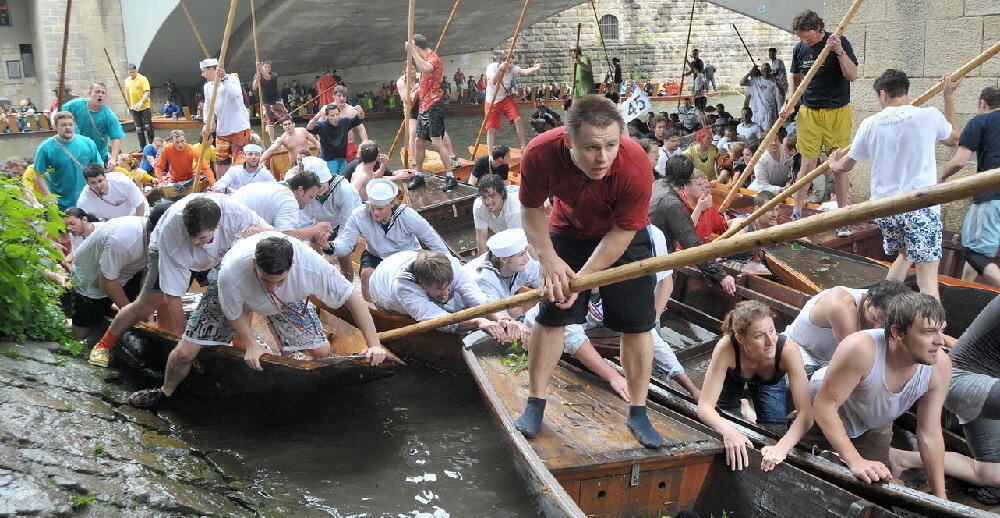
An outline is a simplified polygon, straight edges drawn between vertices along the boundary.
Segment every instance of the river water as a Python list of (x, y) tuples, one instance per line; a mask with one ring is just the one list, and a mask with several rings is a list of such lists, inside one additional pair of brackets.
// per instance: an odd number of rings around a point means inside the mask
[[(324, 394), (305, 394), (275, 398), (204, 399), (187, 396), (178, 398), (161, 411), (193, 445), (205, 450), (222, 449), (232, 452), (265, 477), (271, 477), (306, 495), (318, 510), (335, 517), (400, 517), (533, 516), (537, 513), (471, 378), (467, 374), (455, 375), (412, 364), (399, 375), (356, 386), (338, 388)], [(482, 116), (449, 117), (446, 122), (459, 156), (467, 156), (466, 147), (473, 144)], [(14, 155), (31, 156), (43, 137), (0, 138), (0, 159)], [(400, 121), (382, 120), (366, 123), (370, 137), (388, 147)], [(497, 142), (517, 146), (514, 129), (505, 124), (497, 135)], [(717, 101), (726, 103), (731, 112), (743, 101), (732, 95)], [(127, 133), (123, 148), (136, 148), (138, 144), (134, 133)], [(673, 109), (675, 103), (660, 103), (658, 109)], [(197, 138), (196, 131), (188, 131), (190, 141)], [(521, 110), (525, 121), (531, 109)], [(529, 125), (526, 129), (529, 139), (534, 132)]]

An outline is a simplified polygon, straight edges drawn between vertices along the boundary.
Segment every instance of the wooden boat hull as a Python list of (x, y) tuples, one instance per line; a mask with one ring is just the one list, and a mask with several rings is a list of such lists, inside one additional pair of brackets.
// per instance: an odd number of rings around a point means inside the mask
[[(262, 358), (263, 371), (257, 371), (248, 367), (243, 360), (244, 350), (233, 346), (206, 347), (201, 350), (195, 365), (178, 390), (197, 394), (219, 396), (280, 391), (301, 394), (313, 393), (335, 386), (363, 383), (398, 373), (404, 363), (391, 353), (381, 365), (373, 366), (358, 353), (364, 349), (364, 341), (359, 330), (328, 313), (320, 312), (326, 331), (332, 335), (333, 357), (321, 360), (298, 360), (266, 354)], [(156, 380), (162, 379), (168, 355), (180, 338), (152, 325), (141, 323), (121, 337), (113, 352), (115, 358), (146, 377)], [(276, 340), (258, 317), (253, 331), (271, 344)]]
[(550, 381), (545, 421), (537, 438), (527, 441), (514, 427), (514, 418), (521, 412), (527, 393), (527, 372), (513, 373), (502, 365), (502, 348), (489, 339), (462, 352), (463, 356), (510, 450), (517, 468), (545, 516), (653, 516), (674, 515), (682, 510), (693, 510), (701, 515), (764, 516), (894, 516), (892, 513), (785, 463), (767, 474), (760, 471), (760, 454), (751, 451), (751, 468), (736, 474), (724, 465), (724, 454), (718, 436), (700, 424), (653, 403), (649, 405), (649, 417), (668, 442), (662, 450), (647, 450), (638, 445), (624, 423), (628, 405), (607, 389), (603, 380), (565, 363), (560, 363)]

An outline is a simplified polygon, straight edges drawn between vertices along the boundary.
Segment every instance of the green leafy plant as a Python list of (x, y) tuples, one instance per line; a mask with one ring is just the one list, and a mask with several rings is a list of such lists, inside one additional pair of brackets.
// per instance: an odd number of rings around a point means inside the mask
[(94, 448), (94, 453), (95, 457), (102, 458), (108, 458), (109, 454), (102, 443), (97, 443)]
[(3, 351), (3, 355), (9, 358), (17, 360), (25, 359), (24, 355), (17, 351), (12, 349)]
[(55, 270), (63, 255), (58, 244), (51, 238), (66, 230), (56, 204), (47, 199), (41, 207), (34, 206), (24, 195), (23, 188), (17, 179), (0, 178), (0, 307), (5, 308), (0, 314), (0, 335), (18, 341), (32, 339), (64, 342), (71, 337), (58, 300), (64, 289), (45, 274)]
[(71, 498), (71, 507), (75, 510), (77, 510), (87, 506), (94, 502), (96, 500), (96, 496), (93, 492), (89, 492), (85, 495), (76, 495)]
[(527, 369), (527, 362), (528, 364), (527, 354), (521, 347), (518, 341), (515, 341), (508, 345), (504, 359), (500, 362), (513, 373), (518, 373)]
[(85, 341), (69, 337), (68, 337), (61, 341), (61, 348), (58, 354), (63, 354), (78, 358), (82, 358), (87, 346)]

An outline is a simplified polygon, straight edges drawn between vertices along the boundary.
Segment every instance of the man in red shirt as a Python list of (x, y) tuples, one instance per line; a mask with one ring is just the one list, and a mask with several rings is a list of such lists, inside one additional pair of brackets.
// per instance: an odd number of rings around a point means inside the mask
[[(425, 141), (431, 141), (441, 158), (441, 162), (445, 170), (446, 177), (443, 190), (448, 191), (453, 190), (459, 184), (453, 174), (450, 155), (443, 138), (445, 132), (443, 92), (441, 86), (443, 75), (443, 63), (438, 55), (430, 48), (426, 37), (420, 34), (414, 34), (413, 39), (407, 46), (417, 69), (421, 74), (418, 93), (419, 101), (419, 108), (414, 155), (416, 171), (422, 171), (425, 154)], [(416, 175), (408, 185), (408, 189), (415, 189), (425, 184), (422, 175)]]
[(324, 74), (316, 83), (319, 97), (319, 104), (322, 106), (326, 106), (334, 103), (334, 98), (333, 89), (336, 84), (331, 72), (328, 69)]
[[(616, 105), (601, 95), (589, 95), (576, 99), (565, 117), (565, 126), (550, 130), (532, 140), (524, 151), (521, 166), (521, 187), (519, 192), (524, 230), (537, 253), (541, 268), (541, 289), (546, 293), (529, 340), (529, 396), (526, 409), (516, 423), (519, 432), (532, 439), (541, 428), (547, 383), (563, 351), (565, 325), (585, 322), (590, 292), (573, 293), (569, 286), (572, 279), (612, 267), (652, 257), (652, 243), (645, 229), (649, 222), (647, 214), (652, 191), (653, 171), (643, 148), (622, 134), (625, 124)], [(647, 419), (645, 402), (653, 358), (651, 330), (654, 325), (654, 277), (650, 275), (601, 287), (600, 292), (605, 305), (605, 326), (622, 333), (621, 346), (631, 405), (627, 423), (641, 444), (649, 448), (660, 448), (664, 440)], [(551, 195), (553, 199), (551, 212), (547, 219), (543, 205)]]

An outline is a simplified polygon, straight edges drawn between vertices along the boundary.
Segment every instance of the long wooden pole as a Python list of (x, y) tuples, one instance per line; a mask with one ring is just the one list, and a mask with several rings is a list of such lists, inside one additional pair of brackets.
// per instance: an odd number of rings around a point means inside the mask
[(596, 0), (591, 0), (590, 2), (595, 17), (595, 21), (597, 25), (600, 41), (605, 54), (606, 60), (611, 70), (613, 71), (613, 64), (610, 57), (606, 47), (605, 41), (603, 37), (603, 31), (600, 24), (600, 19), (598, 15), (596, 4)]
[[(737, 233), (765, 213), (771, 210), (789, 196), (811, 183), (813, 179), (826, 172), (829, 168), (829, 162), (825, 162), (812, 171), (803, 176), (760, 208), (756, 209), (752, 214), (745, 218), (738, 219), (736, 224), (719, 237), (727, 238)], [(1000, 40), (978, 56), (961, 67), (951, 75), (953, 80), (960, 79), (989, 59), (1000, 52)], [(922, 105), (943, 89), (944, 81), (942, 80), (910, 103), (915, 106)], [(846, 153), (851, 148), (848, 146), (842, 150)]]
[[(407, 51), (405, 58), (404, 82), (406, 85), (406, 94), (403, 100), (404, 110), (401, 126), (408, 124), (408, 118), (412, 108), (412, 96), (414, 84), (413, 82), (415, 73), (414, 68), (415, 64), (412, 55), (415, 51), (413, 39), (415, 31), (415, 0), (409, 0), (407, 24)], [(408, 151), (412, 153), (407, 142), (404, 146), (403, 161), (403, 168), (409, 167), (409, 160)], [(449, 157), (440, 157), (443, 163)], [(390, 157), (394, 150), (390, 149)]]
[(507, 54), (502, 63), (498, 64), (498, 70), (494, 81), (494, 90), (490, 103), (480, 127), (473, 150), (470, 157), (471, 162), (475, 160), (483, 133), (486, 125), (495, 107), (495, 101), (498, 94), (502, 87), (502, 81), (506, 70), (499, 66), (510, 60), (513, 54), (526, 13), (531, 0), (525, 0), (518, 20), (514, 30), (514, 34)]
[[(738, 192), (740, 187), (753, 171), (754, 167), (760, 158), (766, 151), (770, 143), (776, 136), (787, 118), (787, 115), (780, 114), (766, 135), (761, 141), (757, 150), (742, 173), (731, 185), (726, 197), (720, 205), (718, 209), (720, 213), (724, 212)], [(825, 46), (813, 64), (792, 95), (786, 102), (781, 111), (785, 112), (790, 111), (788, 107), (794, 107), (818, 71), (823, 66), (830, 52), (829, 46)], [(843, 32), (864, 0), (854, 0), (833, 33), (838, 38)]]
[[(576, 41), (576, 45), (574, 48), (575, 57), (574, 62), (573, 75), (570, 84), (572, 85), (571, 94), (571, 99), (576, 99), (576, 83), (578, 71), (580, 64), (580, 59), (582, 52), (580, 45), (582, 27), (582, 23), (578, 23), (578, 29)], [(543, 96), (545, 94), (543, 89)]]
[[(578, 292), (671, 269), (677, 268), (774, 244), (784, 242), (847, 225), (971, 197), (977, 194), (1000, 189), (1000, 167), (999, 168), (924, 189), (868, 201), (796, 221), (675, 252), (667, 255), (639, 261), (576, 278), (571, 284), (571, 290)], [(421, 322), (408, 326), (379, 333), (380, 340), (386, 341), (460, 322), (512, 307), (533, 303), (543, 298), (541, 290), (536, 289), (493, 302), (466, 309), (441, 317)]]
[(753, 57), (741, 35), (735, 23), (733, 23), (732, 26), (737, 34), (748, 56), (751, 61), (752, 65), (756, 65), (756, 62)]
[(203, 40), (187, 7), (184, 0), (179, 0), (179, 4), (184, 13), (203, 52), (205, 58), (209, 58), (210, 56), (209, 52)]
[(227, 53), (230, 38), (239, 0), (231, 0), (231, 2), (221, 48), (211, 96), (205, 101), (208, 102), (204, 120), (205, 129), (209, 130), (202, 137), (198, 163), (195, 168), (192, 192), (199, 192), (201, 169), (206, 155), (208, 151), (208, 145), (214, 120), (215, 104), (219, 86), (222, 76), (220, 72), (224, 72), (224, 61)]
[(60, 108), (63, 105), (64, 95), (66, 60), (68, 47), (69, 29), (72, 0), (67, 0), (64, 25), (64, 34), (62, 51), (60, 63), (59, 83), (57, 90), (57, 103)]
[(261, 63), (257, 35), (255, 0), (250, 0), (251, 8), (252, 36), (254, 45), (255, 59), (258, 77), (257, 84), (259, 113), (260, 113), (261, 138), (264, 143), (265, 150), (269, 145), (270, 140), (265, 127), (265, 115), (262, 88)]
[[(439, 37), (433, 52), (438, 53), (447, 34), (456, 12), (463, 0), (456, 0)], [(409, 114), (405, 112), (403, 119), (389, 149), (388, 156), (392, 157), (400, 137), (406, 127), (407, 127)], [(408, 164), (404, 164), (404, 168), (407, 167)], [(459, 86), (461, 85), (456, 85), (456, 91)], [(406, 141), (409, 142), (409, 137)]]
[(683, 91), (686, 74), (686, 70), (688, 66), (688, 52), (692, 31), (695, 8), (697, 0), (692, 0), (692, 4), (689, 19), (689, 24), (681, 72), (681, 78), (678, 93), (679, 96), (677, 106), (679, 108), (684, 95)]
[(132, 108), (118, 76), (115, 68), (113, 65), (107, 48), (104, 48), (103, 50), (105, 54), (110, 68), (112, 72), (119, 90), (123, 96), (127, 110)]

